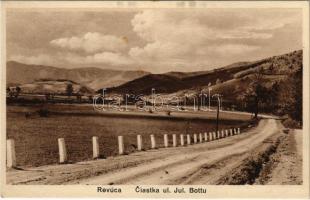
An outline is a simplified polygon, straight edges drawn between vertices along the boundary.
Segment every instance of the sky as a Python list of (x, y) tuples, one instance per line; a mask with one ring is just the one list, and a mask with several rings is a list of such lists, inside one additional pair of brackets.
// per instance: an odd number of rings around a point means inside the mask
[(12, 60), (28, 64), (46, 65), (67, 68), (94, 67), (105, 69), (128, 70), (142, 70), (154, 73), (163, 73), (171, 71), (181, 71), (185, 72), (194, 71), (209, 70), (242, 61), (251, 61), (302, 49), (302, 16), (301, 9), (275, 8), (206, 8), (204, 9), (106, 9), (88, 11), (62, 10), (47, 9), (43, 10), (22, 10), (12, 9), (7, 11), (6, 22), (6, 32), (7, 60)]

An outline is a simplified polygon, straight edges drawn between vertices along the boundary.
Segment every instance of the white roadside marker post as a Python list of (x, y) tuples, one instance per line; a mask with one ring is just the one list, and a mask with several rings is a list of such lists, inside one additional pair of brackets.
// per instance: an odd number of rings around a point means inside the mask
[(212, 141), (213, 140), (213, 136), (212, 138), (213, 134), (212, 132), (209, 132), (209, 136), (208, 141)]
[(140, 151), (141, 151), (143, 147), (142, 146), (142, 136), (141, 135), (137, 135), (137, 150)]
[(197, 134), (194, 134), (194, 144), (198, 143), (197, 142)]
[(177, 139), (176, 134), (173, 134), (173, 147), (176, 147), (177, 145)]
[(119, 155), (125, 154), (124, 153), (124, 145), (123, 136), (118, 136), (118, 141), (119, 151)]
[(58, 140), (59, 156), (59, 163), (66, 163), (67, 161), (67, 154), (65, 142), (64, 138), (59, 138)]
[(233, 132), (231, 128), (230, 131), (230, 136), (233, 136)]
[(189, 134), (187, 134), (187, 145), (190, 145), (191, 143), (191, 139)]
[(8, 168), (12, 168), (16, 167), (16, 160), (15, 145), (15, 141), (12, 139), (8, 139), (6, 143), (7, 151), (7, 166)]
[(151, 141), (151, 149), (155, 149), (156, 147), (156, 143), (154, 135), (152, 135), (154, 134), (150, 135)]
[(220, 139), (220, 131), (217, 131), (217, 137), (215, 138)]
[(184, 146), (184, 135), (182, 134), (180, 134), (180, 145), (183, 146)]
[(208, 140), (208, 133), (206, 131), (204, 134), (204, 139), (206, 143)]
[(203, 142), (202, 133), (199, 133), (199, 142), (202, 143)]
[(92, 139), (93, 153), (93, 159), (95, 159), (99, 158), (99, 141), (97, 136), (93, 136)]
[(227, 129), (225, 131), (225, 136), (228, 137), (229, 135), (229, 133)]
[(242, 133), (240, 132), (240, 128), (238, 128), (237, 131), (238, 134)]
[(168, 135), (166, 134), (164, 134), (164, 147), (166, 147), (167, 149), (168, 145)]
[(221, 130), (221, 138), (224, 138), (225, 136), (224, 130)]
[(213, 132), (213, 140), (216, 140), (217, 136), (216, 138), (216, 132)]
[(238, 134), (237, 133), (236, 129), (234, 127), (234, 135)]

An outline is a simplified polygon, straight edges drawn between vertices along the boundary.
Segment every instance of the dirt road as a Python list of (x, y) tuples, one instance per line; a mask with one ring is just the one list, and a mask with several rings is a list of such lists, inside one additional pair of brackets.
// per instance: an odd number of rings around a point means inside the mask
[[(106, 159), (62, 165), (45, 166), (34, 168), (19, 170), (10, 170), (7, 174), (7, 181), (11, 184), (113, 184), (206, 184), (238, 184), (253, 183), (259, 174), (256, 170), (264, 163), (258, 163), (255, 169), (251, 168), (247, 163), (252, 162), (249, 158), (254, 160), (263, 155), (268, 157), (280, 137), (284, 135), (282, 132), (283, 127), (280, 122), (274, 119), (264, 119), (254, 128), (241, 134), (214, 141), (197, 144), (184, 147), (166, 148), (134, 153), (124, 156), (110, 157)], [(243, 169), (243, 175), (236, 180), (232, 175), (240, 169)], [(252, 173), (253, 169), (256, 173)]]
[(259, 179), (258, 184), (279, 185), (291, 185), (302, 184), (302, 141), (302, 130), (290, 130), (290, 132), (284, 137), (282, 141), (277, 148), (277, 152), (273, 154), (270, 158), (270, 160), (261, 172), (265, 172)]

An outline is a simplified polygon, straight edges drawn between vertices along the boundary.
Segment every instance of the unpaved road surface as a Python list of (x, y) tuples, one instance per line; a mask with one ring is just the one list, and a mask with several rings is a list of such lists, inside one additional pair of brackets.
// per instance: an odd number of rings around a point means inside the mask
[(274, 185), (291, 185), (302, 184), (302, 130), (290, 130), (289, 134), (285, 138), (284, 136), (282, 141), (277, 148), (277, 152), (270, 157), (270, 161), (266, 165), (262, 171), (262, 172), (266, 171), (265, 176), (261, 176), (260, 179), (261, 183), (265, 184)]
[[(94, 161), (81, 162), (72, 164), (44, 166), (40, 167), (18, 170), (9, 170), (7, 173), (7, 182), (10, 184), (97, 184), (105, 185), (112, 184), (155, 184), (159, 185), (164, 184), (239, 184), (252, 184), (259, 179), (260, 173), (260, 169), (264, 169), (263, 165), (267, 162), (269, 157), (274, 153), (283, 139), (287, 137), (282, 131), (283, 127), (279, 120), (272, 119), (262, 119), (258, 126), (240, 134), (209, 142), (205, 142), (193, 145), (183, 147), (165, 148), (133, 153), (128, 155), (107, 158)], [(250, 164), (257, 163), (253, 166)]]

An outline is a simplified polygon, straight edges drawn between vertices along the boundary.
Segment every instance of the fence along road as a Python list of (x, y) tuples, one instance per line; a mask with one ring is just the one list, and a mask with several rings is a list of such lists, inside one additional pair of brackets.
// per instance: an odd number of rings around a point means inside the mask
[[(37, 167), (35, 171), (9, 171), (7, 174), (7, 182), (17, 184), (21, 183), (32, 184), (125, 184), (180, 184), (189, 182), (190, 175), (195, 173), (208, 164), (212, 164), (228, 158), (229, 157), (234, 157), (231, 164), (238, 164), (238, 157), (242, 157), (247, 152), (260, 146), (264, 140), (273, 135), (278, 133), (283, 127), (279, 122), (273, 119), (262, 119), (258, 126), (242, 134), (213, 141), (200, 143), (184, 147), (167, 148), (152, 150), (145, 152), (138, 152), (125, 156), (119, 156), (101, 160), (82, 162), (73, 164)], [(220, 178), (220, 174), (217, 173), (208, 175), (211, 181)], [(195, 179), (190, 182), (195, 184)]]

